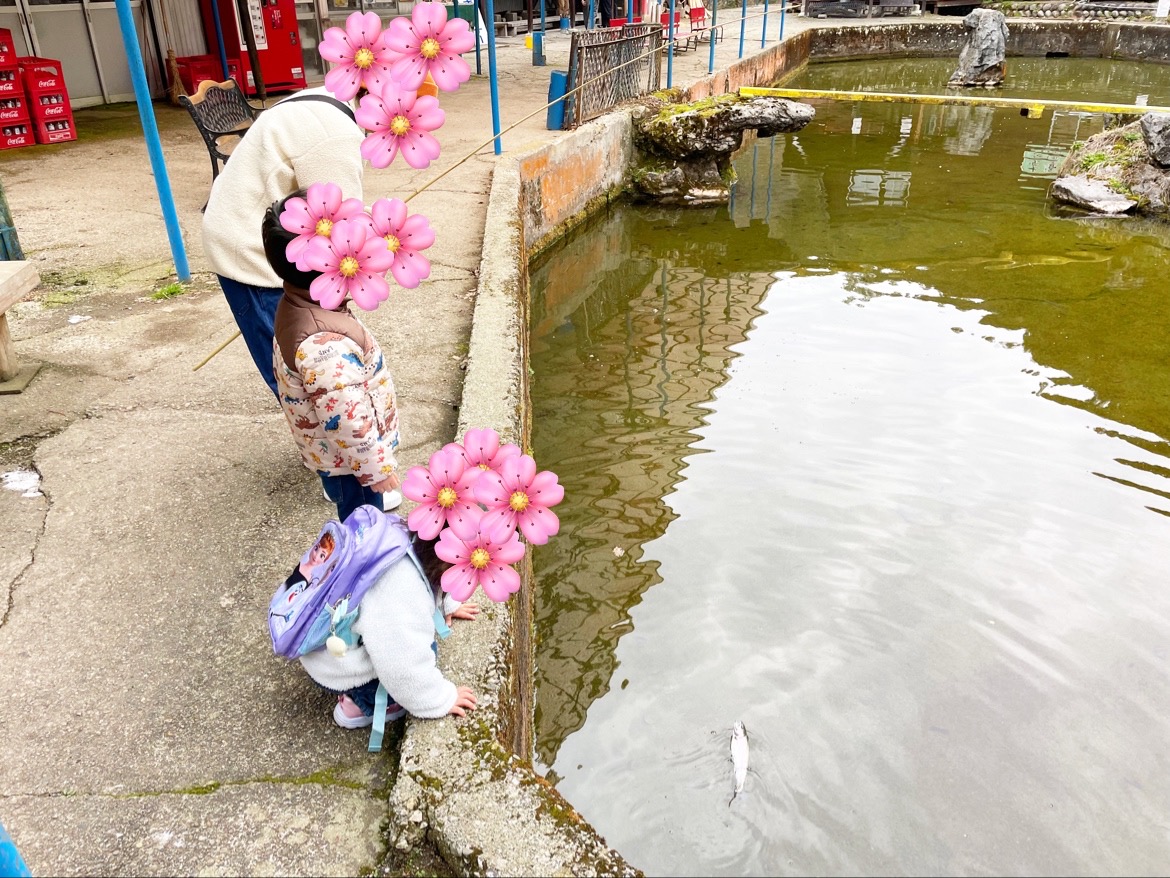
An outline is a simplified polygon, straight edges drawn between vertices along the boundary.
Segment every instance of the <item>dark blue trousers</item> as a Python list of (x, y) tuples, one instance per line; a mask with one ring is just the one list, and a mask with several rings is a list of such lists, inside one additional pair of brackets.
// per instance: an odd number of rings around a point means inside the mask
[(273, 366), (273, 343), (275, 314), (284, 288), (270, 288), (248, 285), (217, 275), (220, 284), (250, 354), (261, 374), (274, 396), (278, 395)]

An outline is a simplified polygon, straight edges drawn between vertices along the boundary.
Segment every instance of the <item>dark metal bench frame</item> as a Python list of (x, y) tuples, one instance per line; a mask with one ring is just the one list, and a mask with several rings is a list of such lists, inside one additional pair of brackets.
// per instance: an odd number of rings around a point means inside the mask
[(200, 83), (194, 95), (179, 95), (179, 101), (189, 112), (209, 151), (213, 170), (213, 180), (217, 177), (221, 163), (226, 164), (231, 150), (225, 151), (219, 143), (222, 138), (241, 137), (245, 134), (262, 110), (251, 105), (235, 81), (230, 79), (223, 82), (207, 80)]

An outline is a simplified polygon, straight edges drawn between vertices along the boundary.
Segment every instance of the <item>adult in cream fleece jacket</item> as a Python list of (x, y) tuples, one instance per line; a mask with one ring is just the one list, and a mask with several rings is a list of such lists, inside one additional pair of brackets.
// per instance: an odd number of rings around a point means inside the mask
[[(213, 184), (202, 222), (204, 253), (217, 276), (254, 362), (275, 396), (277, 389), (272, 367), (273, 323), (284, 286), (265, 258), (260, 226), (268, 206), (298, 189), (320, 182), (331, 182), (339, 186), (345, 198), (362, 198), (363, 165), (359, 149), (365, 133), (338, 104), (315, 99), (290, 101), (286, 98), (261, 113), (234, 151)], [(296, 95), (333, 96), (322, 87), (303, 90)]]
[(383, 684), (392, 699), (417, 718), (437, 718), (447, 715), (456, 703), (457, 687), (443, 676), (436, 663), (434, 614), (440, 605), (448, 614), (459, 606), (458, 602), (441, 603), (436, 600), (429, 585), (409, 558), (404, 558), (389, 568), (361, 599), (359, 616), (352, 630), (362, 638), (362, 643), (338, 658), (324, 649), (309, 653), (300, 659), (303, 667), (317, 683), (335, 692), (350, 690), (376, 678)]

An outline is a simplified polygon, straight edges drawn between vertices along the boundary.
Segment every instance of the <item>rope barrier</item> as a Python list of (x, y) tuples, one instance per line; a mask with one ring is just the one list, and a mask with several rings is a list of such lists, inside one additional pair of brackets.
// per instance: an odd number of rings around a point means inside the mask
[[(610, 76), (616, 71), (634, 63), (643, 61), (656, 53), (664, 52), (669, 49), (669, 42), (664, 39), (661, 45), (615, 66), (588, 80), (584, 80), (564, 94), (525, 116), (493, 135), (441, 173), (401, 200), (408, 202), (424, 192), (452, 172), (491, 145), (498, 139), (532, 118), (542, 113), (546, 113), (549, 108), (574, 96), (579, 98), (584, 88)], [(237, 330), (233, 335), (219, 346), (191, 371), (198, 371), (242, 334)], [(745, 22), (750, 19), (766, 17), (766, 13), (752, 13), (730, 22), (741, 21)]]

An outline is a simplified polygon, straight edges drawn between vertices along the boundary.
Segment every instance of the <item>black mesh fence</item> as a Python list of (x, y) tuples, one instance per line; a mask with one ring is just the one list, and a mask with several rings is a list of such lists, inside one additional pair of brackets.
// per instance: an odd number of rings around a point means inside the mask
[(654, 91), (660, 87), (661, 69), (662, 28), (660, 24), (640, 23), (573, 33), (566, 91), (564, 127), (569, 130), (603, 114), (611, 108), (634, 97)]

